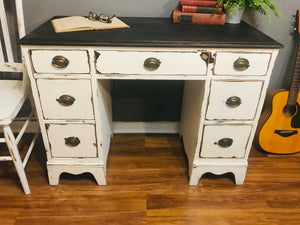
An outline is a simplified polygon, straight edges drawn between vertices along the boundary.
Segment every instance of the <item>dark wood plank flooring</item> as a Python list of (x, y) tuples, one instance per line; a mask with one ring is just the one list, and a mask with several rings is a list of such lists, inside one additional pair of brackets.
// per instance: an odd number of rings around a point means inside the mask
[[(45, 167), (46, 159), (41, 137), (35, 148), (26, 170), (31, 190), (31, 195), (24, 195), (12, 162), (0, 162), (0, 225), (21, 225), (30, 224), (35, 225), (61, 224), (65, 225), (69, 224), (134, 225), (144, 224), (155, 225), (188, 225), (215, 224), (219, 225), (228, 224), (299, 224), (300, 218), (300, 154), (278, 156), (270, 155), (253, 148), (249, 160), (248, 170), (244, 185), (236, 186), (233, 181), (233, 177), (229, 174), (218, 176), (209, 174), (204, 176), (197, 186), (188, 186), (187, 161), (181, 143), (177, 135), (126, 134), (113, 136), (107, 169), (107, 186), (98, 186), (90, 174), (75, 175), (63, 174), (58, 186), (49, 186)], [(0, 152), (6, 151), (4, 145), (0, 145)], [(25, 147), (25, 142), (20, 144)]]

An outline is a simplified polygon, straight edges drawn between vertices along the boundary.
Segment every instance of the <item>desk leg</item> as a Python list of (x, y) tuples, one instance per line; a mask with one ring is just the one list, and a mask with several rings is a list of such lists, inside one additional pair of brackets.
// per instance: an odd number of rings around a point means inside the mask
[(78, 165), (60, 165), (50, 164), (52, 165), (47, 165), (48, 173), (49, 184), (52, 185), (58, 185), (60, 176), (64, 172), (76, 175), (84, 173), (91, 173), (94, 177), (98, 185), (106, 185), (106, 180), (104, 168), (100, 166), (94, 166), (88, 165), (90, 166)]
[(189, 184), (192, 185), (198, 185), (199, 181), (204, 174), (207, 173), (211, 173), (217, 175), (219, 175), (224, 174), (230, 172), (234, 174), (235, 180), (236, 185), (242, 185), (244, 182), (246, 174), (247, 169), (247, 165), (239, 165), (233, 166), (235, 165), (230, 166), (230, 165), (227, 166), (223, 165), (219, 166), (207, 165), (198, 165), (197, 167), (193, 168), (192, 172), (191, 172)]

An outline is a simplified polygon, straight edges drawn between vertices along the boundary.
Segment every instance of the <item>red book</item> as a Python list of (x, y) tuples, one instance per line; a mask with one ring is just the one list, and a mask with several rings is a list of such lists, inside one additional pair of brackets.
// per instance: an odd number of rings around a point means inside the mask
[(225, 15), (224, 13), (218, 14), (214, 14), (214, 15), (206, 13), (187, 13), (181, 12), (179, 6), (178, 6), (174, 9), (173, 14), (173, 22), (176, 23), (181, 23), (200, 24), (209, 24), (220, 25), (224, 25), (225, 21)]
[(209, 6), (213, 7), (217, 5), (217, 1), (215, 0), (182, 0), (180, 1), (181, 5), (185, 5), (200, 6)]
[[(214, 9), (215, 11), (215, 7), (203, 6), (194, 6), (186, 5), (182, 5), (182, 12), (186, 12), (199, 13), (210, 13), (214, 12)], [(222, 14), (222, 7), (218, 8), (215, 12), (216, 13), (220, 14), (221, 12)]]

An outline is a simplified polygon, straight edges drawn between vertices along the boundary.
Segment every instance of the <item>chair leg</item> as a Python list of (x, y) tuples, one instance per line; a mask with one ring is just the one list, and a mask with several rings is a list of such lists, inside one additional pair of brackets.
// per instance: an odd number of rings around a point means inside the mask
[(19, 152), (15, 138), (13, 133), (10, 127), (8, 126), (4, 126), (3, 130), (4, 132), (4, 134), (8, 148), (13, 161), (16, 169), (25, 194), (29, 194), (31, 192), (30, 191), (27, 179), (23, 165)]

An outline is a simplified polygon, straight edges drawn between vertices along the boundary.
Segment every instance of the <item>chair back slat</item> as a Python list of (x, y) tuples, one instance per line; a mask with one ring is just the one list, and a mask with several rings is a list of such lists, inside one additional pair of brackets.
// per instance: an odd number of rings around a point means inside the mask
[(16, 11), (17, 17), (18, 27), (19, 37), (20, 39), (25, 36), (26, 32), (25, 34), (25, 26), (24, 17), (22, 0), (15, 0), (16, 7)]
[[(4, 64), (4, 56), (3, 51), (1, 38), (0, 41), (0, 65)], [(0, 71), (2, 71), (1, 69)]]
[[(22, 0), (15, 0), (15, 10), (11, 18), (16, 19), (16, 23), (18, 27), (17, 31), (18, 37), (16, 33), (15, 26), (9, 26), (12, 24), (8, 23), (12, 20), (8, 17), (9, 13), (5, 9), (5, 0), (0, 0), (0, 21), (1, 26), (0, 43), (0, 72), (23, 72), (23, 67), (21, 63), (15, 61), (17, 57), (14, 57), (14, 54), (17, 54), (16, 49), (12, 48), (12, 44), (11, 37), (22, 38), (25, 34), (25, 28), (23, 12), (23, 7)], [(15, 42), (12, 43), (15, 44)]]
[[(2, 32), (6, 54), (8, 63), (14, 63), (13, 50), (11, 44), (9, 29), (7, 21), (5, 9), (4, 4), (4, 0), (0, 0), (0, 16)], [(3, 47), (2, 50), (3, 52)], [(3, 54), (4, 56), (4, 53)]]

